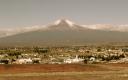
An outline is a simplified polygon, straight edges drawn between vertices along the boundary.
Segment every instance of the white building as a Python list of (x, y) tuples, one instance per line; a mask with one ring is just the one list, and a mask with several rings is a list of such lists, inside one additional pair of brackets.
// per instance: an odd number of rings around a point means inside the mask
[(70, 58), (64, 60), (64, 63), (77, 63), (83, 61), (85, 59), (82, 59), (78, 58), (77, 54), (76, 57), (72, 59)]
[(32, 62), (32, 59), (28, 58), (29, 59), (19, 59), (15, 62), (18, 64), (32, 64), (33, 60)]

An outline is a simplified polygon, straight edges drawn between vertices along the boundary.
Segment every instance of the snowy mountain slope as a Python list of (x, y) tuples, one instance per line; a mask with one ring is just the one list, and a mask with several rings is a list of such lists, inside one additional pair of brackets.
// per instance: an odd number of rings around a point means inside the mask
[[(124, 32), (128, 32), (128, 25), (118, 25), (104, 24), (87, 25), (78, 25), (75, 23), (67, 19), (60, 19), (51, 24), (40, 26), (42, 25), (37, 25), (29, 27), (14, 28), (4, 28), (0, 29), (0, 37), (4, 37), (18, 34), (26, 32), (29, 32), (39, 30), (51, 30), (49, 29), (56, 30), (54, 29), (62, 30), (63, 32), (63, 28), (65, 31), (66, 29), (69, 30), (74, 29), (79, 30), (83, 30), (84, 28), (87, 29), (99, 30), (108, 31), (115, 31)], [(51, 26), (53, 27), (50, 27)]]
[(53, 23), (48, 25), (44, 27), (34, 27), (33, 29), (31, 28), (25, 29), (26, 32), (24, 32), (13, 35), (6, 37), (0, 39), (0, 44), (3, 45), (20, 45), (25, 46), (23, 45), (29, 46), (27, 45), (36, 46), (43, 45), (43, 46), (47, 45), (51, 46), (52, 45), (72, 45), (81, 44), (92, 43), (96, 43), (113, 42), (127, 42), (128, 40), (128, 36), (127, 38), (128, 32), (111, 31), (107, 30), (95, 29), (90, 29), (90, 27), (84, 27), (76, 24), (66, 19), (60, 19), (62, 20), (58, 20)]

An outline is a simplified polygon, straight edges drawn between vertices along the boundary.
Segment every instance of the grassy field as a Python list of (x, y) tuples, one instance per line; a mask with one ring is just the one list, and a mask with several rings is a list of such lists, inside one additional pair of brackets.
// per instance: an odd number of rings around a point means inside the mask
[[(89, 64), (85, 65), (81, 64), (67, 64), (59, 65), (55, 64), (55, 65), (44, 64), (42, 65), (0, 65), (0, 69), (4, 69), (2, 73), (2, 70), (0, 70), (0, 80), (128, 80), (128, 64)], [(54, 69), (54, 70), (51, 69), (55, 68)], [(10, 67), (7, 67), (8, 66)]]

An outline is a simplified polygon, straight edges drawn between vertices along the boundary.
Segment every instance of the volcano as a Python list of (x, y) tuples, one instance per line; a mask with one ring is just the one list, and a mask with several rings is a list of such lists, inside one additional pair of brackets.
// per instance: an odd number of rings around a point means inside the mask
[(67, 19), (61, 19), (56, 21), (52, 24), (48, 24), (50, 25), (45, 26), (45, 28), (40, 28), (26, 32), (20, 33), (13, 35), (1, 38), (0, 41), (0, 45), (13, 46), (48, 46), (65, 45), (84, 45), (88, 43), (96, 43), (113, 42), (127, 42), (128, 40), (128, 36), (127, 38), (128, 32), (111, 31), (99, 30), (95, 30), (87, 28), (86, 28), (71, 21)]

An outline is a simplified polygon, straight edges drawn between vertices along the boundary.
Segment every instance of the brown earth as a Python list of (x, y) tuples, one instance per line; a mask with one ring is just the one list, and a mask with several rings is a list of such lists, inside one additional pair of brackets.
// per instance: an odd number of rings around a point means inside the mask
[(83, 71), (81, 72), (86, 71), (101, 71), (110, 70), (101, 66), (95, 65), (88, 64), (90, 65), (86, 64), (60, 64), (62, 65), (58, 64), (21, 64), (23, 65), (15, 64), (11, 64), (13, 65), (9, 64), (7, 65), (0, 65), (0, 73), (24, 73), (39, 72), (44, 72), (42, 73), (51, 72), (79, 72)]
[(127, 70), (128, 64), (30, 64), (24, 65), (26, 64), (21, 65), (17, 64), (12, 64), (14, 65), (0, 65), (0, 80), (127, 80), (128, 78), (128, 68)]
[(120, 67), (128, 67), (128, 63), (112, 63), (114, 64), (110, 63), (112, 64), (104, 64), (107, 66)]

